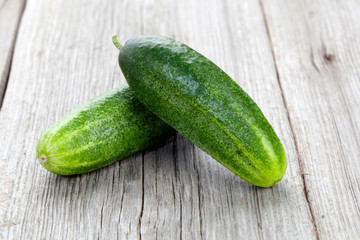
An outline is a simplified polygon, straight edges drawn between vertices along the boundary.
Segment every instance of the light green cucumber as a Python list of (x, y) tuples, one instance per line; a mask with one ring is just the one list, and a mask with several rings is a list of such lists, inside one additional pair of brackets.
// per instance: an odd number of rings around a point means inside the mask
[(150, 110), (198, 146), (236, 174), (251, 184), (262, 187), (272, 186), (283, 178), (287, 165), (286, 156), (281, 142), (271, 126), (257, 105), (241, 87), (222, 70), (207, 58), (182, 43), (166, 37), (146, 35), (134, 37), (128, 40), (123, 47), (114, 39), (116, 44), (120, 51), (118, 60), (121, 69), (136, 97)]
[(62, 175), (71, 175), (89, 172), (100, 168), (110, 164), (117, 160), (124, 158), (158, 143), (173, 134), (174, 130), (144, 107), (136, 98), (127, 85), (123, 87), (114, 89), (91, 100), (84, 105), (78, 108), (66, 116), (47, 130), (40, 138), (37, 145), (37, 156), (42, 166), (51, 172)]

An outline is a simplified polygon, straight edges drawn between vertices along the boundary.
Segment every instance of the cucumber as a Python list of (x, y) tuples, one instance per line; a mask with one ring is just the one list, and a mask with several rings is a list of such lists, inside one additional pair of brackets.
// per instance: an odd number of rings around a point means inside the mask
[(116, 35), (113, 41), (120, 50), (118, 59), (120, 67), (130, 87), (138, 99), (150, 110), (189, 139), (200, 148), (244, 180), (256, 186), (265, 187), (272, 186), (283, 178), (287, 165), (286, 156), (282, 144), (271, 126), (257, 105), (239, 85), (234, 81), (222, 70), (208, 59), (189, 47), (175, 40), (160, 36), (145, 35), (133, 37), (127, 41), (123, 47), (116, 41)]
[(51, 172), (62, 175), (71, 175), (89, 172), (98, 169), (135, 153), (143, 150), (167, 138), (175, 132), (171, 127), (162, 121), (143, 106), (134, 95), (127, 85), (123, 87), (114, 89), (91, 100), (84, 105), (76, 109), (48, 129), (40, 138), (37, 145), (37, 156), (42, 166)]

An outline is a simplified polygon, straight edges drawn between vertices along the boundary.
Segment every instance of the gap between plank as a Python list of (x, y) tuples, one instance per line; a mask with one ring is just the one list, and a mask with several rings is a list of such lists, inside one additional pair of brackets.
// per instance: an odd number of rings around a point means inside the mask
[[(173, 154), (174, 166), (174, 170), (175, 182), (178, 189), (178, 185), (179, 187), (178, 181), (180, 182), (182, 181), (178, 180), (178, 175), (177, 170), (178, 172), (177, 161), (178, 157), (176, 156), (178, 155), (177, 150), (177, 135), (175, 132), (174, 136), (173, 145)], [(181, 193), (179, 196), (179, 208), (180, 214), (179, 212), (180, 228), (179, 239), (182, 240), (182, 202)], [(174, 181), (172, 181), (172, 187), (174, 202), (174, 207), (176, 207), (176, 198)]]
[[(24, 2), (18, 20), (15, 32), (15, 35), (11, 45), (11, 52), (9, 58), (9, 65), (7, 71), (6, 69), (4, 74), (5, 76), (5, 80), (3, 89), (0, 89), (0, 110), (1, 110), (4, 98), (5, 98), (6, 91), (7, 89), (8, 83), (10, 76), (12, 65), (13, 57), (15, 50), (16, 43), (20, 25), (21, 23), (24, 12), (26, 5), (26, 0), (24, 0)], [(1, 10), (7, 1), (5, 1), (1, 7), (0, 10)]]
[(137, 228), (138, 234), (138, 239), (140, 240), (142, 239), (141, 230), (141, 224), (143, 215), (144, 205), (144, 194), (145, 196), (144, 187), (144, 152), (142, 152), (141, 155), (142, 155), (141, 166), (141, 182), (142, 194), (142, 198), (141, 209), (139, 219)]
[(258, 188), (256, 187), (255, 186), (254, 191), (255, 200), (256, 208), (257, 208), (255, 214), (257, 221), (259, 232), (259, 239), (263, 240), (264, 239), (263, 234), (262, 224), (261, 217), (260, 207), (258, 193)]
[(290, 126), (292, 138), (293, 138), (295, 148), (300, 170), (300, 173), (303, 185), (303, 190), (309, 209), (313, 226), (313, 232), (317, 240), (319, 239), (319, 234), (317, 229), (317, 225), (315, 220), (314, 209), (308, 193), (309, 191), (307, 187), (305, 178), (304, 169), (304, 161), (300, 156), (298, 145), (295, 135), (293, 126), (288, 109), (288, 106), (283, 91), (278, 70), (277, 63), (274, 51), (273, 42), (271, 37), (267, 18), (265, 12), (264, 6), (263, 4), (263, 0), (259, 0), (261, 11), (263, 16), (263, 20), (265, 25), (266, 31), (269, 41), (275, 69), (278, 83), (285, 108), (288, 121)]
[(192, 144), (193, 146), (193, 164), (194, 170), (195, 170), (197, 174), (198, 188), (198, 205), (200, 225), (200, 238), (203, 239), (203, 230), (202, 221), (201, 204), (201, 197), (200, 192), (201, 194), (200, 185), (200, 179), (199, 170), (195, 163), (196, 157), (195, 153), (196, 149), (194, 144)]

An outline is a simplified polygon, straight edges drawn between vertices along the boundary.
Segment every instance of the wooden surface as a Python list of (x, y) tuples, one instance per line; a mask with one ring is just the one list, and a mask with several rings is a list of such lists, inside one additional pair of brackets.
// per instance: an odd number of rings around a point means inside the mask
[[(0, 0), (0, 93), (2, 104), (0, 112), (0, 239), (360, 239), (360, 2), (355, 0), (339, 1), (234, 0), (160, 1), (149, 0), (93, 1)], [(35, 147), (38, 139), (45, 130), (65, 114), (93, 97), (125, 82), (117, 63), (117, 51), (110, 41), (113, 34), (118, 34), (121, 42), (136, 34), (158, 34), (172, 37), (189, 45), (215, 62), (239, 83), (259, 105), (284, 144), (288, 159), (288, 168), (284, 179), (274, 187), (265, 189), (254, 187), (237, 177), (179, 134), (160, 147), (148, 150), (91, 173), (70, 177), (57, 176), (44, 170), (36, 160)]]
[(2, 103), (3, 97), (9, 77), (9, 72), (10, 72), (14, 46), (17, 35), (20, 19), (24, 10), (25, 2), (24, 0), (0, 0), (0, 108)]

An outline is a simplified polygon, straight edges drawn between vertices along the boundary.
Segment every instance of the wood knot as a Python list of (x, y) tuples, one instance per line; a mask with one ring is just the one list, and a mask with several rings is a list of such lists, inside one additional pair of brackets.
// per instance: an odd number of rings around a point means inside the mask
[(325, 53), (323, 57), (325, 61), (330, 63), (333, 62), (333, 61), (335, 57), (335, 55), (327, 53)]

